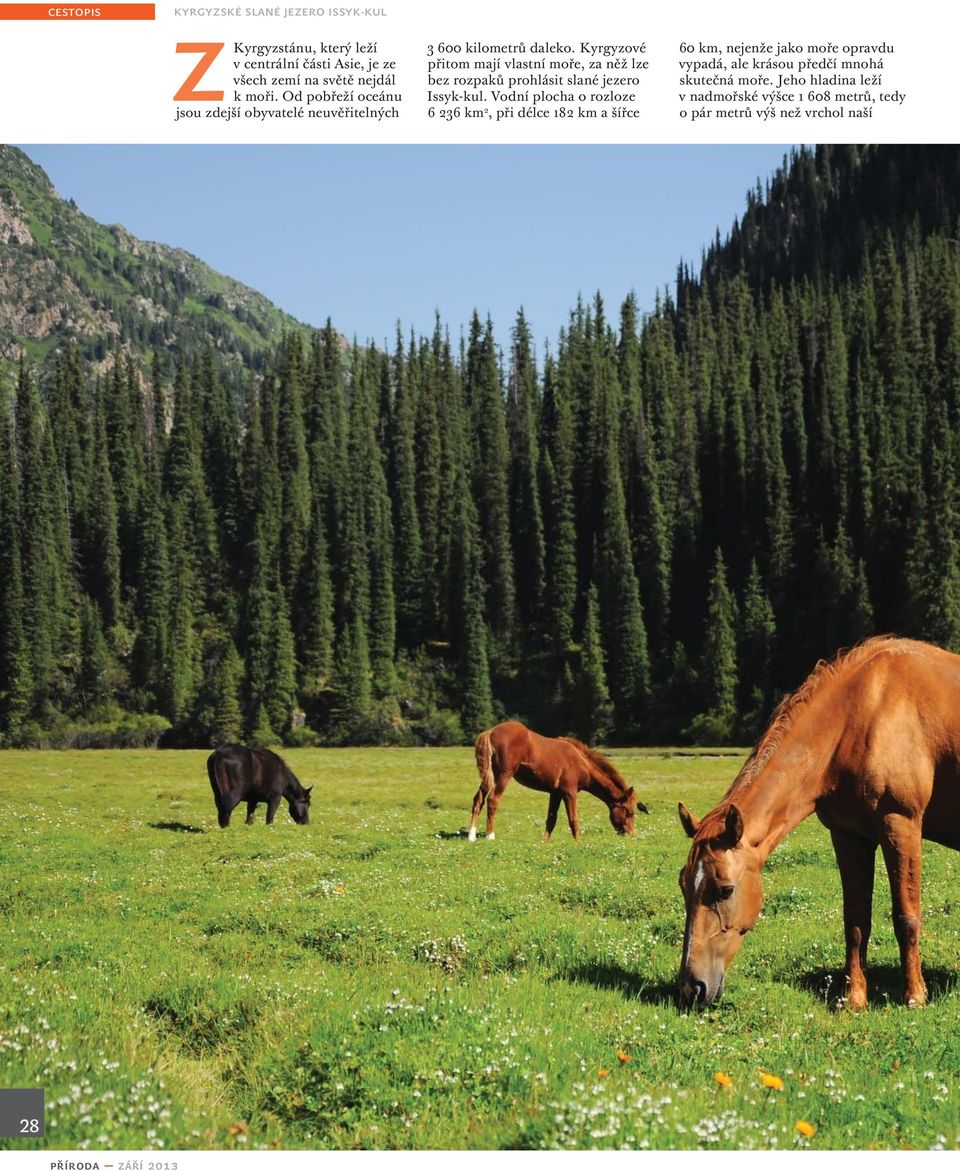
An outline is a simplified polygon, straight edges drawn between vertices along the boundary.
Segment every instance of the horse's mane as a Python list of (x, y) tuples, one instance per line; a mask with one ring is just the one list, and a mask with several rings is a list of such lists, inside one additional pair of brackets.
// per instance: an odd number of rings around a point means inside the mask
[(725, 795), (730, 796), (756, 778), (769, 762), (788, 730), (793, 724), (798, 712), (816, 696), (826, 684), (851, 670), (879, 651), (885, 650), (905, 653), (913, 651), (917, 644), (891, 635), (883, 635), (870, 638), (852, 648), (839, 651), (832, 660), (820, 660), (806, 679), (795, 691), (787, 695), (776, 708), (769, 724)]
[(567, 736), (561, 738), (571, 744), (594, 765), (613, 783), (624, 793), (628, 790), (628, 785), (609, 759), (580, 741), (572, 737)]
[(286, 763), (282, 762), (284, 767), (287, 784), (287, 792), (292, 791), (294, 797), (300, 797), (305, 795), (305, 790), (302, 784)]

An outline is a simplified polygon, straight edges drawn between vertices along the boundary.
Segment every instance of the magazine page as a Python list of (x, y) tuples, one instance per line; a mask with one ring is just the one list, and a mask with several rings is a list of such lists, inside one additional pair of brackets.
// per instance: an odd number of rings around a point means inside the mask
[(633, 8), (619, 3), (442, 5), (423, 0), (340, 7), (196, 2), (41, 4), (0, 0), (0, 1088), (0, 1153), (14, 1171), (180, 1171), (443, 1159), (502, 1151), (531, 1162), (635, 1151), (662, 1167), (688, 1151), (785, 1153), (943, 1151), (960, 1147), (957, 861), (960, 819), (960, 155), (955, 136), (954, 17), (931, 5)]

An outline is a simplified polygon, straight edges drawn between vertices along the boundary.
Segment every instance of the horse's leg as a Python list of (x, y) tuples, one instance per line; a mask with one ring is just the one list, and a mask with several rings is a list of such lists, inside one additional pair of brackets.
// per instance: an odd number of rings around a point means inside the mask
[(273, 824), (275, 814), (282, 798), (282, 794), (271, 794), (267, 801), (267, 805), (266, 824), (271, 825)]
[(468, 836), (468, 841), (476, 841), (477, 835), (477, 826), (481, 810), (486, 799), (488, 790), (484, 788), (482, 782), (476, 793), (473, 804), (471, 824)]
[(479, 786), (473, 804), (471, 824), (467, 839), (472, 842), (476, 841), (478, 819), (484, 803), (494, 786), (495, 782), (493, 768), (493, 763), (496, 753), (492, 741), (492, 732), (486, 731), (478, 736), (475, 746), (476, 765), (479, 777)]
[(489, 794), (487, 800), (487, 815), (486, 840), (495, 840), (495, 831), (494, 826), (496, 814), (503, 792), (512, 778), (512, 773), (500, 772), (497, 776), (494, 788)]
[(921, 830), (920, 823), (900, 814), (890, 814), (883, 819), (884, 836), (881, 843), (891, 888), (894, 930), (898, 941), (905, 984), (904, 1000), (907, 1005), (924, 1005), (927, 999), (927, 991), (922, 975), (919, 946), (921, 919)]
[(246, 824), (253, 824), (255, 810), (258, 803), (256, 799), (247, 801), (247, 811)]
[(219, 825), (222, 829), (228, 827), (233, 809), (241, 802), (241, 796), (230, 791), (218, 801), (218, 817)]
[(218, 824), (222, 829), (228, 826), (233, 805), (229, 805), (230, 797), (229, 789), (225, 794), (222, 790), (221, 783), (222, 772), (218, 772), (216, 763), (208, 763), (208, 773), (218, 815)]
[(861, 1010), (867, 1007), (867, 984), (865, 970), (868, 943), (871, 931), (872, 901), (876, 844), (862, 836), (842, 830), (830, 830), (842, 883), (844, 923), (846, 950), (846, 1003), (851, 1010)]
[(579, 840), (580, 832), (577, 802), (577, 790), (570, 792), (562, 791), (562, 798), (567, 816), (571, 832), (575, 840)]
[(561, 794), (556, 789), (550, 793), (544, 837), (544, 843), (549, 842), (552, 833), (555, 827), (561, 800)]

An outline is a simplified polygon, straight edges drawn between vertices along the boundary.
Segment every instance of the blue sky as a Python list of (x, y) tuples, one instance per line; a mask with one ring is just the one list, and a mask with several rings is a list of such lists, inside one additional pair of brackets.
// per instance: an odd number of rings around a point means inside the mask
[(25, 150), (48, 174), (59, 192), (97, 220), (121, 224), (138, 236), (189, 249), (219, 271), (248, 284), (303, 321), (321, 326), (329, 314), (340, 331), (361, 341), (392, 341), (398, 319), (406, 332), (430, 333), (437, 310), (455, 338), (475, 307), (492, 318), (502, 342), (522, 304), (538, 343), (556, 338), (579, 294), (589, 299), (599, 289), (612, 316), (632, 288), (643, 310), (652, 306), (656, 292), (672, 282), (680, 258), (698, 265), (702, 249), (743, 210), (745, 193), (778, 166), (789, 147), (768, 144), (744, 146), (349, 146), (25, 146)]

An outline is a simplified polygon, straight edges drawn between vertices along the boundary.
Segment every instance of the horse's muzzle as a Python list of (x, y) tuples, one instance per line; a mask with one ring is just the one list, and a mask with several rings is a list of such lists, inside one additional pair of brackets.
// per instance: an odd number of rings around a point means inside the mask
[(680, 1003), (685, 1008), (699, 1007), (706, 1003), (707, 993), (706, 985), (700, 981), (686, 979), (680, 985)]
[(712, 989), (703, 980), (695, 978), (690, 972), (681, 973), (678, 989), (680, 1006), (685, 1009), (701, 1009), (707, 1007), (720, 995), (723, 985), (723, 975)]

